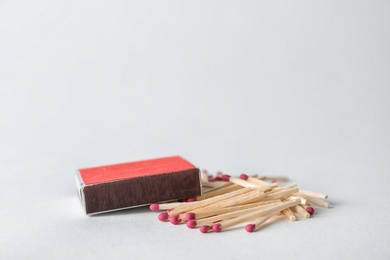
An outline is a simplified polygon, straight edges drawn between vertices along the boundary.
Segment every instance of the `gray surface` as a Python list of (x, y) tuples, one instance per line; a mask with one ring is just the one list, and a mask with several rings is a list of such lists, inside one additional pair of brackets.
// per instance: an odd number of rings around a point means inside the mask
[[(104, 259), (108, 258), (213, 259), (273, 258), (304, 259), (390, 259), (389, 201), (390, 114), (390, 1), (81, 1), (0, 1), (0, 259)], [(270, 175), (288, 175), (302, 188), (329, 193), (333, 208), (320, 211), (314, 218), (293, 223), (282, 221), (253, 234), (238, 230), (217, 234), (202, 235), (197, 231), (158, 222), (156, 214), (142, 208), (94, 217), (84, 216), (76, 196), (72, 175), (77, 168), (170, 155), (182, 155), (201, 167), (214, 171), (221, 169), (232, 174), (259, 172)]]

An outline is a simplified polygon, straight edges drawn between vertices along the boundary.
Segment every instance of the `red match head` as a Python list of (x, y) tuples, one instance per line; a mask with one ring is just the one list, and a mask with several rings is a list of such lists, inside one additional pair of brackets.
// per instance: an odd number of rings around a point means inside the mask
[(186, 220), (190, 220), (195, 219), (195, 213), (191, 212), (188, 213), (187, 212), (185, 216)]
[(240, 179), (246, 180), (250, 177), (248, 175), (243, 173), (243, 174), (240, 175)]
[(175, 216), (171, 216), (170, 220), (170, 224), (171, 223), (175, 225), (180, 224), (181, 222), (181, 218), (180, 220), (179, 215), (173, 215)]
[(192, 219), (188, 221), (187, 222), (186, 224), (188, 228), (195, 228), (197, 225), (196, 220)]
[(212, 230), (215, 232), (220, 232), (221, 230), (221, 224), (217, 223), (218, 224), (214, 224), (212, 227)]
[(207, 233), (210, 228), (210, 226), (206, 225), (204, 225), (199, 228), (199, 229), (201, 233)]
[(247, 232), (253, 232), (254, 231), (256, 226), (253, 224), (248, 224), (245, 228)]
[(310, 207), (306, 207), (306, 211), (311, 215), (315, 214), (314, 213), (314, 208), (313, 208), (309, 206)]
[(163, 212), (158, 215), (158, 219), (161, 221), (167, 221), (169, 216), (167, 212)]
[(192, 202), (197, 201), (197, 198), (195, 197), (190, 197), (192, 198), (188, 198), (187, 201), (188, 202)]
[(159, 204), (155, 203), (154, 203), (150, 205), (149, 208), (151, 211), (155, 211), (159, 210)]
[(231, 176), (226, 174), (222, 176), (222, 180), (227, 181), (229, 181)]

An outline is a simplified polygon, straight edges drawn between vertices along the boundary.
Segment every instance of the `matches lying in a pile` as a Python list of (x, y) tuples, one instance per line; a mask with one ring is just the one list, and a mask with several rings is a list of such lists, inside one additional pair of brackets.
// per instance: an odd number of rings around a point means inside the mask
[(296, 221), (296, 215), (307, 218), (314, 214), (314, 205), (329, 208), (329, 204), (326, 200), (328, 195), (298, 189), (297, 185), (293, 184), (285, 186), (279, 186), (278, 182), (284, 182), (289, 180), (286, 178), (276, 178), (249, 176), (245, 174), (241, 174), (239, 178), (217, 173), (216, 177), (209, 176), (205, 169), (202, 173), (202, 178), (203, 194), (197, 197), (185, 199), (180, 202), (152, 204), (150, 206), (151, 211), (166, 210), (158, 215), (158, 220), (166, 222), (170, 222), (175, 225), (180, 224), (185, 224), (189, 228), (199, 228), (200, 232), (204, 233), (211, 232), (220, 232), (237, 225), (247, 224), (245, 228), (246, 232), (252, 232), (261, 228), (262, 224), (274, 217), (281, 215), (285, 216), (289, 221)]

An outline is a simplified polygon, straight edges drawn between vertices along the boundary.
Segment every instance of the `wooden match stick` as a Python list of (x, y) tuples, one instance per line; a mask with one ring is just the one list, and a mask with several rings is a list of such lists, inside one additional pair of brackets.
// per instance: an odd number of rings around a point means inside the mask
[(295, 184), (290, 184), (292, 185), (284, 186), (280, 186), (282, 187), (276, 186), (278, 187), (272, 187), (272, 190), (266, 191), (266, 195), (271, 195), (283, 192), (284, 191), (295, 188), (297, 188), (297, 185)]
[(282, 212), (287, 218), (288, 219), (293, 222), (296, 221), (296, 217), (295, 216), (291, 210), (292, 209), (288, 208), (282, 211)]
[(267, 192), (267, 194), (271, 194), (279, 191), (285, 190), (290, 188), (294, 188), (298, 186), (294, 183), (289, 185), (284, 186), (276, 187), (272, 189), (273, 190)]
[[(266, 201), (248, 204), (230, 207), (224, 208), (206, 207), (197, 209), (188, 213), (186, 213), (185, 218), (185, 219), (189, 220), (192, 219), (196, 219), (196, 220), (220, 214), (230, 213), (231, 212), (245, 209), (252, 208), (259, 206), (263, 206), (277, 203), (281, 203), (281, 201), (279, 200), (269, 200), (271, 201)], [(185, 216), (179, 216), (183, 219), (184, 217)]]
[(201, 173), (201, 179), (202, 183), (206, 183), (209, 182), (208, 176), (208, 172), (206, 170), (202, 170)]
[[(202, 183), (202, 194), (198, 196), (198, 197), (213, 191), (220, 189), (224, 187), (230, 186), (233, 184), (226, 182), (223, 183), (225, 184), (217, 185), (219, 184), (212, 186), (211, 184), (210, 186), (204, 185)], [(210, 183), (212, 183), (211, 181)]]
[(215, 181), (213, 182), (202, 182), (202, 186), (210, 188), (220, 188), (228, 185), (230, 184), (224, 181)]
[(215, 189), (216, 188), (209, 188), (202, 185), (202, 193), (200, 194), (205, 194)]
[(196, 219), (190, 220), (187, 222), (187, 226), (191, 228), (198, 227), (209, 224), (211, 225), (212, 223), (217, 221), (226, 220), (242, 216), (247, 214), (250, 213), (256, 212), (260, 210), (273, 208), (276, 205), (280, 205), (283, 203), (281, 201), (266, 205), (262, 205), (250, 208), (240, 210), (227, 213), (209, 217), (201, 219)]
[(262, 227), (260, 226), (274, 215), (267, 215), (269, 216), (265, 216), (260, 218), (256, 220), (255, 220), (253, 224), (248, 224), (245, 228), (247, 232), (252, 232), (256, 231)]
[(300, 199), (293, 199), (295, 200), (291, 200), (283, 202), (282, 204), (269, 207), (256, 210), (253, 210), (252, 212), (245, 214), (240, 215), (240, 216), (232, 219), (222, 220), (221, 222), (214, 224), (212, 228), (214, 232), (219, 232), (225, 229), (243, 222), (257, 217), (262, 216), (274, 215), (287, 208), (289, 208), (296, 205), (300, 203)]
[(264, 181), (268, 178), (266, 176), (260, 175), (259, 177), (259, 174), (254, 174), (249, 176), (252, 176), (250, 177), (256, 178), (260, 180)]
[(310, 202), (322, 207), (328, 208), (329, 207), (329, 203), (328, 202), (321, 199), (304, 194), (305, 193), (298, 192), (297, 195), (302, 197), (306, 199)]
[(266, 194), (265, 199), (265, 200), (272, 199), (281, 199), (286, 198), (292, 195), (293, 194), (298, 192), (299, 190), (296, 186), (295, 188), (291, 188), (279, 191), (274, 193), (268, 194)]
[(262, 200), (265, 196), (264, 192), (260, 189), (259, 190), (255, 189), (251, 191), (243, 194), (227, 199), (218, 201), (218, 202), (211, 204), (207, 206), (215, 208), (220, 207), (222, 208), (234, 206), (242, 204), (247, 204), (255, 202)]
[(243, 187), (235, 184), (229, 183), (227, 183), (227, 186), (222, 187), (211, 190), (204, 194), (200, 196), (197, 196), (196, 199), (198, 201), (206, 199), (213, 197), (233, 191), (240, 189), (244, 188)]
[(280, 182), (288, 182), (289, 180), (289, 178), (288, 177), (276, 176), (272, 176), (274, 177), (267, 176), (266, 179), (267, 180), (275, 181)]
[(239, 178), (229, 176), (231, 175), (225, 175), (222, 176), (222, 178), (225, 182), (226, 181), (237, 184), (238, 185), (245, 187), (256, 187), (259, 186), (255, 184), (248, 181), (243, 180)]
[(308, 203), (306, 199), (302, 197), (296, 196), (295, 197), (294, 195), (290, 197), (291, 199), (298, 198), (301, 200), (301, 204), (307, 204)]
[(321, 199), (328, 199), (328, 195), (327, 194), (323, 194), (310, 191), (302, 190), (300, 188), (300, 193), (310, 196), (315, 197)]
[(291, 208), (301, 216), (305, 218), (310, 218), (310, 214), (300, 205), (296, 205)]
[(266, 190), (270, 189), (270, 184), (266, 182), (256, 178), (249, 176), (245, 174), (241, 174), (239, 178), (249, 182), (253, 183), (259, 186), (263, 186), (267, 189)]
[(307, 201), (308, 200), (302, 197), (298, 197), (301, 199), (301, 204), (305, 204), (306, 205), (310, 203)]

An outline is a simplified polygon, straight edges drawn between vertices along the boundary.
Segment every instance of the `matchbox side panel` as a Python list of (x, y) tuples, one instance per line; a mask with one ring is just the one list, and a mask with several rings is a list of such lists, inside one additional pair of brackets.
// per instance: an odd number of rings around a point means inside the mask
[(147, 176), (142, 176), (121, 180), (91, 185), (84, 186), (84, 197), (86, 213), (91, 214), (148, 204), (168, 200), (178, 199), (198, 196), (201, 195), (201, 186), (199, 176), (199, 169), (195, 168), (179, 172), (172, 172)]

